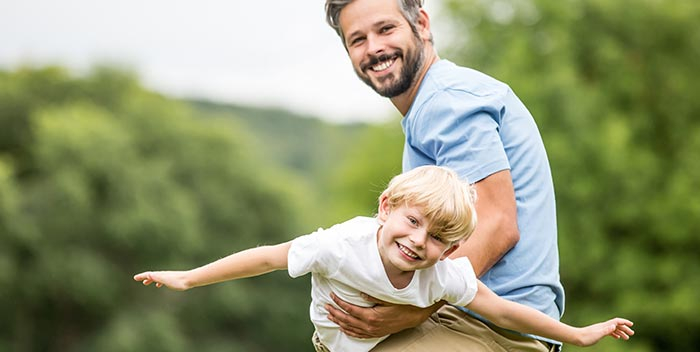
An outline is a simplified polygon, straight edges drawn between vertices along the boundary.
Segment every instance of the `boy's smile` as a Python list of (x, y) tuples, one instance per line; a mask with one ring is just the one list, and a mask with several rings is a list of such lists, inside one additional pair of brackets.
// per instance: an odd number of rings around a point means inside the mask
[(415, 260), (421, 260), (421, 257), (417, 254), (407, 247), (397, 242), (397, 245), (400, 251), (410, 259)]
[(431, 222), (423, 216), (421, 207), (405, 205), (391, 209), (384, 197), (380, 203), (378, 219), (383, 223), (378, 232), (377, 243), (379, 252), (386, 272), (389, 279), (396, 288), (405, 287), (410, 281), (415, 270), (424, 269), (432, 266), (449, 255), (458, 246), (442, 240), (439, 235), (431, 232)]

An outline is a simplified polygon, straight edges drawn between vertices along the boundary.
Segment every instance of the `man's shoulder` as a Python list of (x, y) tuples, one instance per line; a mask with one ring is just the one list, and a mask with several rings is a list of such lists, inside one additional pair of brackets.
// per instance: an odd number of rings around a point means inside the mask
[(424, 79), (421, 89), (429, 93), (447, 92), (458, 93), (464, 93), (471, 96), (478, 97), (484, 97), (496, 95), (502, 95), (510, 89), (508, 85), (487, 74), (472, 68), (457, 65), (450, 61), (442, 59), (433, 64)]
[(505, 97), (510, 93), (510, 87), (504, 83), (479, 71), (466, 67), (459, 66), (447, 60), (441, 60), (433, 64), (421, 83), (419, 90), (407, 115), (404, 124), (408, 125), (413, 124), (412, 120), (419, 115), (423, 117), (423, 122), (427, 122), (424, 117), (443, 119), (447, 116), (460, 116), (477, 112), (489, 111), (496, 112), (501, 111), (505, 103)]

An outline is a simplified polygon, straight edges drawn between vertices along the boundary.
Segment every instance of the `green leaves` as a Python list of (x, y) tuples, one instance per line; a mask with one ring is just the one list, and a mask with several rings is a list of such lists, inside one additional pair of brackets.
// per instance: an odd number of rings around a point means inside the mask
[[(700, 28), (695, 24), (700, 12), (700, 4), (688, 1), (604, 1), (592, 0), (556, 1), (538, 0), (526, 2), (499, 1), (512, 12), (510, 21), (501, 21), (493, 14), (494, 1), (447, 1), (451, 26), (464, 32), (468, 40), (458, 38), (445, 57), (482, 70), (510, 84), (531, 110), (540, 127), (551, 161), (557, 197), (562, 279), (567, 290), (567, 309), (564, 321), (580, 324), (588, 323), (614, 315), (622, 315), (638, 321), (638, 334), (629, 345), (605, 343), (600, 350), (693, 350), (700, 342), (690, 331), (698, 330), (696, 302), (687, 292), (699, 292), (698, 280), (688, 280), (700, 274), (697, 262), (700, 209), (695, 195), (698, 189), (700, 114), (700, 103), (690, 92), (700, 91), (696, 73), (700, 72), (699, 49)], [(683, 321), (689, 329), (680, 331), (673, 325), (652, 323), (658, 321)], [(525, 21), (533, 12), (538, 14), (535, 21)]]
[[(196, 337), (202, 346), (220, 345), (219, 340), (227, 338), (226, 321), (235, 321), (235, 310), (259, 311), (271, 300), (266, 292), (279, 292), (288, 283), (278, 280), (264, 287), (253, 285), (246, 292), (266, 299), (232, 301), (240, 307), (224, 313), (213, 298), (217, 291), (202, 289), (197, 300), (189, 300), (181, 295), (165, 305), (154, 305), (168, 292), (141, 287), (130, 278), (137, 271), (159, 268), (183, 269), (198, 266), (246, 247), (288, 240), (295, 224), (289, 199), (279, 194), (270, 177), (259, 177), (265, 170), (255, 163), (256, 154), (250, 149), (244, 129), (232, 122), (196, 113), (185, 105), (143, 90), (132, 76), (102, 67), (85, 78), (71, 78), (59, 69), (22, 70), (6, 74), (0, 89), (0, 111), (10, 112), (0, 116), (3, 126), (16, 126), (0, 149), (0, 271), (0, 314), (7, 318), (0, 322), (0, 346), (14, 346), (17, 351), (30, 350), (188, 350), (189, 340)], [(240, 340), (242, 346), (258, 344), (257, 332), (271, 334), (255, 324), (245, 324), (230, 340)], [(220, 315), (199, 317), (210, 320), (210, 331), (193, 333), (201, 320), (189, 320), (186, 311), (219, 311)], [(306, 344), (308, 332), (306, 309), (299, 309), (296, 340)], [(308, 286), (289, 284), (290, 297), (307, 305)], [(230, 287), (228, 297), (239, 294), (242, 288)]]

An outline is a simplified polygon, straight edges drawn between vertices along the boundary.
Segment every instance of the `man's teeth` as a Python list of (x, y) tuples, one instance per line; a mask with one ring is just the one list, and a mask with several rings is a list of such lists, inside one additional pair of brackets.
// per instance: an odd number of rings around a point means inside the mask
[(406, 255), (414, 259), (420, 259), (420, 257), (404, 246), (399, 244), (399, 249)]
[(390, 67), (394, 62), (394, 60), (388, 60), (390, 61), (385, 61), (378, 64), (374, 66), (372, 66), (372, 70), (375, 71), (381, 71), (386, 69)]

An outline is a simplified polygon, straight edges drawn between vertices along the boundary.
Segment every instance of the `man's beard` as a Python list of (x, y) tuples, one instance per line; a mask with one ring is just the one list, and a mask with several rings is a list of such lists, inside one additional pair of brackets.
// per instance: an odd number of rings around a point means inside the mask
[(356, 70), (356, 73), (360, 79), (374, 90), (380, 95), (384, 97), (391, 98), (402, 94), (409, 89), (416, 79), (417, 75), (425, 60), (425, 56), (423, 48), (423, 44), (420, 40), (416, 40), (415, 50), (410, 51), (405, 54), (400, 50), (391, 55), (385, 54), (370, 58), (370, 62), (364, 67), (370, 67), (380, 62), (388, 60), (392, 57), (401, 58), (403, 62), (403, 66), (399, 74), (398, 79), (394, 79), (394, 73), (384, 78), (380, 81), (387, 81), (388, 84), (380, 86), (374, 83), (369, 76), (361, 73)]

